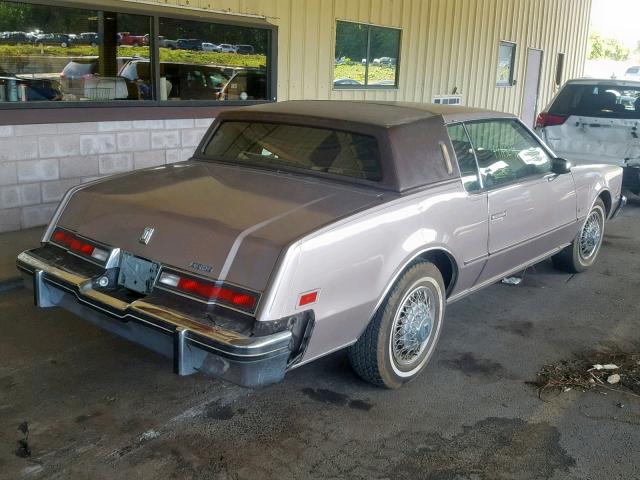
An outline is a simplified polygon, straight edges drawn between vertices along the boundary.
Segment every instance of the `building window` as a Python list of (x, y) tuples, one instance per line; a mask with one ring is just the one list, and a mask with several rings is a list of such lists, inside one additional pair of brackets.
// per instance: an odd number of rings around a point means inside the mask
[(555, 83), (556, 87), (560, 87), (562, 84), (564, 69), (565, 54), (560, 52), (557, 56), (556, 70), (555, 77)]
[[(56, 102), (112, 102), (133, 101), (138, 103), (155, 101), (160, 103), (179, 100), (220, 101), (250, 101), (271, 99), (268, 66), (269, 50), (271, 46), (271, 29), (264, 28), (168, 18), (117, 12), (0, 0), (0, 108)], [(159, 26), (158, 36), (152, 34), (154, 22)]]
[(501, 41), (499, 46), (497, 76), (497, 86), (514, 86), (514, 72), (516, 56), (516, 44), (514, 43)]
[(268, 33), (262, 29), (224, 25), (202, 22), (160, 18), (160, 93), (162, 99), (175, 100), (201, 100), (214, 98), (218, 100), (268, 100), (267, 83), (267, 63)]
[(381, 27), (342, 21), (337, 21), (336, 28), (336, 38), (333, 88), (398, 88), (398, 62), (400, 55), (401, 30), (395, 28)]

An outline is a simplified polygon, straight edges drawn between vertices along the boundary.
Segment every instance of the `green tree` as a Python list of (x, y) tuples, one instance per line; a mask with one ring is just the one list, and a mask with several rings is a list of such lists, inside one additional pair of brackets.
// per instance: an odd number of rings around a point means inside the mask
[(620, 61), (628, 60), (630, 52), (620, 41), (614, 38), (610, 38), (602, 37), (598, 32), (592, 32), (589, 37), (588, 60), (605, 59)]

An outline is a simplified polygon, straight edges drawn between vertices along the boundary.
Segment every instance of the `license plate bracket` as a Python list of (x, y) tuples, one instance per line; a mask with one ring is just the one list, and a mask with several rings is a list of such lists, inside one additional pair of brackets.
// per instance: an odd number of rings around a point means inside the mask
[(118, 277), (118, 284), (136, 292), (144, 294), (150, 293), (158, 273), (159, 269), (159, 264), (144, 259), (127, 252), (121, 252), (120, 270)]

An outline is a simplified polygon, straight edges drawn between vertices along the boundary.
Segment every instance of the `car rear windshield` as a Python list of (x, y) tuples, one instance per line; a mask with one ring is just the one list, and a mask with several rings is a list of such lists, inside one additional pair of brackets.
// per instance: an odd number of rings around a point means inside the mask
[(575, 115), (610, 118), (623, 118), (640, 119), (640, 87), (623, 86), (612, 84), (568, 84), (561, 91), (549, 110), (551, 114), (568, 116)]
[(220, 125), (206, 147), (204, 153), (207, 158), (233, 163), (277, 169), (298, 169), (375, 181), (381, 180), (382, 176), (378, 143), (374, 137), (355, 133), (321, 128), (276, 123), (228, 121)]

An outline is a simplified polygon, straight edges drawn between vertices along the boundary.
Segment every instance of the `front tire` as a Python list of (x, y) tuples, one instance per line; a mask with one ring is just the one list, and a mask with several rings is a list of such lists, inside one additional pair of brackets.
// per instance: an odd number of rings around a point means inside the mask
[(364, 380), (375, 385), (395, 390), (415, 378), (423, 371), (434, 352), (442, 327), (445, 308), (445, 288), (441, 273), (432, 263), (422, 262), (414, 265), (401, 275), (358, 341), (348, 349), (348, 357), (355, 372)]
[(557, 254), (552, 257), (553, 264), (558, 269), (572, 273), (580, 273), (585, 271), (594, 264), (603, 240), (606, 215), (606, 210), (602, 200), (598, 199), (592, 208), (578, 234), (570, 245)]

